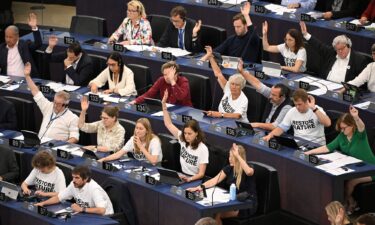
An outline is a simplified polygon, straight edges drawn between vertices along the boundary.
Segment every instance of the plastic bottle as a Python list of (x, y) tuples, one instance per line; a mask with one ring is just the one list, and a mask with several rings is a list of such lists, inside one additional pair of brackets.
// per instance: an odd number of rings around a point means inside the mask
[(233, 182), (230, 186), (230, 200), (236, 200), (236, 186)]

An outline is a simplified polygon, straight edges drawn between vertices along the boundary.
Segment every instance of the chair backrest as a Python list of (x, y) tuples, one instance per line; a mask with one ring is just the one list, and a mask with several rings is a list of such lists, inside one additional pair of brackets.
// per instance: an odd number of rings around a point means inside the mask
[(212, 145), (206, 144), (209, 150), (209, 162), (207, 165), (205, 175), (211, 178), (216, 176), (229, 162), (228, 160), (229, 156), (229, 151), (228, 149), (224, 149), (218, 146)]
[(150, 23), (152, 30), (152, 37), (155, 43), (157, 43), (161, 37), (165, 29), (170, 22), (170, 18), (168, 16), (153, 14), (151, 14), (147, 16), (147, 17), (150, 22)]
[(214, 48), (218, 46), (225, 41), (226, 37), (227, 37), (227, 33), (225, 29), (220, 27), (213, 26), (202, 24), (200, 32), (201, 46), (206, 46), (208, 45)]
[(325, 111), (327, 115), (331, 120), (331, 126), (329, 127), (325, 127), (325, 131), (326, 143), (330, 143), (332, 140), (336, 138), (339, 133), (339, 132), (336, 131), (335, 126), (336, 128), (336, 123), (338, 119), (344, 112), (339, 111), (335, 110), (327, 110)]
[(371, 148), (374, 155), (375, 155), (375, 127), (367, 127), (366, 130), (369, 144)]
[(163, 133), (159, 133), (158, 136), (160, 138), (163, 156), (162, 163), (161, 162), (162, 167), (173, 170), (177, 171), (181, 171), (181, 167), (179, 159), (180, 157), (180, 145), (178, 141), (172, 136), (168, 134)]
[(104, 37), (108, 36), (106, 19), (98, 17), (82, 15), (77, 15), (72, 17), (70, 28), (69, 32), (74, 33), (88, 35), (100, 36)]
[(211, 109), (212, 101), (211, 88), (210, 81), (209, 77), (198, 74), (192, 73), (182, 72), (181, 74), (189, 80), (190, 92), (192, 104), (193, 104), (194, 108), (202, 109), (203, 110), (207, 110)]
[(251, 122), (257, 122), (261, 121), (263, 112), (267, 101), (267, 98), (266, 98), (257, 92), (252, 86), (248, 85), (246, 85), (243, 90), (242, 90), (247, 97), (248, 99), (248, 108), (247, 112), (248, 120)]
[(103, 56), (94, 54), (87, 54), (89, 55), (92, 61), (93, 69), (93, 74), (90, 75), (90, 79), (88, 80), (92, 80), (93, 79), (103, 71), (107, 66), (107, 58)]
[(319, 77), (319, 74), (321, 74), (321, 64), (322, 66), (321, 58), (317, 49), (313, 48), (313, 46), (309, 45), (308, 42), (304, 42), (305, 47), (307, 56), (306, 68), (306, 72), (305, 73), (318, 77)]
[(258, 215), (266, 214), (273, 211), (280, 209), (280, 195), (278, 178), (278, 174), (276, 169), (268, 165), (258, 162), (250, 161), (249, 164), (253, 165), (254, 173), (255, 180), (258, 200), (258, 207), (255, 216)]
[(150, 68), (146, 66), (138, 64), (128, 64), (127, 67), (128, 67), (133, 71), (134, 75), (134, 80), (137, 91), (137, 94), (140, 95), (144, 94), (151, 86), (152, 84), (152, 79), (151, 75)]
[(15, 149), (13, 149), (15, 156), (19, 169), (19, 182), (23, 182), (27, 177), (32, 170), (33, 169), (30, 162), (30, 156), (29, 156), (23, 152)]
[(65, 163), (61, 162), (56, 162), (56, 164), (62, 171), (64, 175), (66, 184), (68, 186), (72, 180), (72, 172), (74, 168), (74, 167)]
[(34, 117), (35, 116), (34, 109), (34, 102), (29, 100), (23, 99), (18, 97), (8, 96), (4, 96), (5, 99), (13, 103), (15, 107), (17, 116), (17, 129), (20, 130), (28, 130), (36, 132), (36, 125)]
[(123, 143), (126, 143), (131, 137), (133, 135), (136, 124), (136, 122), (130, 120), (119, 118), (118, 120), (120, 124), (124, 127), (125, 131), (125, 142)]

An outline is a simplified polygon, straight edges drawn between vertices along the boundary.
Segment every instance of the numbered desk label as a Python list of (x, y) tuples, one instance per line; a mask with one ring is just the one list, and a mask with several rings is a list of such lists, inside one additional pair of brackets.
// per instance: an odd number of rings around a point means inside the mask
[(74, 43), (75, 42), (75, 38), (73, 37), (65, 36), (64, 39), (64, 44), (69, 45)]

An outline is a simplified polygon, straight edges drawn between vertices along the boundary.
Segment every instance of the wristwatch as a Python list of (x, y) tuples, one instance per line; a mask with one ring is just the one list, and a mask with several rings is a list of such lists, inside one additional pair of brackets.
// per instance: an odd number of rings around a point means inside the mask
[(221, 113), (221, 118), (224, 118), (224, 113)]
[(318, 109), (317, 107), (313, 110), (314, 114)]
[(82, 213), (86, 213), (86, 207), (82, 207)]

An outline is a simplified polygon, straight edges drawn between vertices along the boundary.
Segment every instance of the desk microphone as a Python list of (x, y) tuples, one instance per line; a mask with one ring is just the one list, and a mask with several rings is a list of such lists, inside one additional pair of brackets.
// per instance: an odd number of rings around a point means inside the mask
[(220, 171), (220, 172), (215, 185), (213, 188), (211, 199), (211, 204), (213, 207), (214, 203), (214, 198), (213, 200), (215, 190), (217, 185), (218, 185), (220, 179), (221, 173), (224, 171)]

